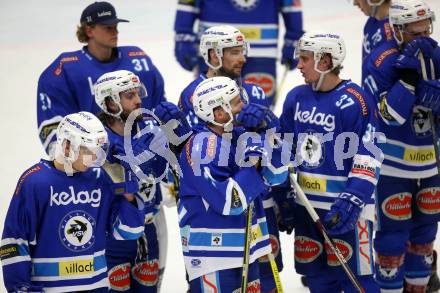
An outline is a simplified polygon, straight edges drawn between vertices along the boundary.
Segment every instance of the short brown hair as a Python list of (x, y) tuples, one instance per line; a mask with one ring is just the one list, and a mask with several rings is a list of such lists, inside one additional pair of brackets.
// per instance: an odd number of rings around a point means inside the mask
[(76, 35), (79, 42), (82, 43), (88, 43), (89, 39), (89, 38), (87, 35), (86, 30), (87, 26), (93, 27), (95, 25), (89, 25), (84, 22), (77, 26), (77, 28)]

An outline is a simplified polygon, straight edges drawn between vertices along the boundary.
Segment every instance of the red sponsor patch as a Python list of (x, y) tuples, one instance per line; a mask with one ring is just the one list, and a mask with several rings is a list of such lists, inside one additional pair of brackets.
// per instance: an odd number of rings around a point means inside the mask
[(216, 136), (215, 134), (211, 134), (208, 138), (207, 152), (208, 156), (213, 157), (215, 156), (216, 148)]
[(73, 56), (71, 57), (65, 57), (61, 59), (59, 64), (55, 70), (54, 73), (57, 77), (58, 76), (61, 74), (63, 65), (64, 63), (69, 62), (79, 61), (79, 58), (77, 56)]
[(135, 265), (132, 270), (133, 276), (133, 278), (141, 284), (147, 286), (153, 286), (157, 284), (159, 276), (159, 263), (157, 259), (153, 259), (155, 260), (144, 261), (136, 264)]
[(418, 17), (419, 16), (424, 16), (426, 13), (427, 12), (423, 9), (419, 10), (417, 12)]
[[(275, 235), (269, 234), (269, 238), (272, 250), (272, 254), (274, 257), (275, 259), (278, 255), (280, 250), (280, 245), (278, 240)], [(260, 263), (261, 262), (268, 262), (269, 260), (268, 256), (266, 255), (259, 258)]]
[[(247, 288), (246, 292), (251, 293), (260, 293), (261, 291), (261, 284), (259, 279), (255, 280), (251, 282), (248, 282), (247, 287)], [(234, 290), (233, 289), (232, 293), (241, 293), (241, 288), (238, 288)], [(217, 292), (216, 290), (215, 292)]]
[(135, 76), (132, 77), (132, 82), (137, 83), (139, 82), (139, 79)]
[(275, 80), (274, 76), (266, 73), (250, 73), (245, 76), (245, 82), (255, 84), (261, 87), (266, 95), (273, 95), (275, 91)]
[[(335, 245), (342, 255), (347, 262), (350, 260), (353, 254), (353, 250), (350, 244), (347, 242), (343, 240), (339, 239), (333, 239)], [(327, 256), (327, 262), (329, 266), (338, 266), (341, 264), (340, 263), (332, 249), (330, 247), (328, 243), (326, 241), (325, 246), (325, 248)]]
[(411, 203), (412, 195), (409, 193), (399, 193), (388, 197), (382, 204), (381, 208), (385, 215), (390, 218), (396, 220), (407, 220), (411, 218), (412, 214), (411, 207)]
[(354, 96), (359, 102), (361, 106), (363, 116), (367, 116), (368, 114), (368, 108), (365, 101), (363, 97), (358, 91), (353, 88), (347, 88), (347, 92), (348, 92)]
[(23, 174), (19, 180), (19, 181), (15, 190), (14, 195), (18, 195), (18, 194), (25, 179), (32, 174), (36, 172), (41, 170), (41, 167), (37, 165), (28, 170)]
[(321, 243), (313, 239), (303, 236), (296, 236), (295, 239), (294, 244), (295, 252), (294, 250), (295, 256), (295, 261), (302, 263), (309, 263), (313, 261), (321, 254), (323, 250), (322, 245)]
[(115, 266), (108, 271), (108, 276), (110, 284), (111, 289), (118, 291), (124, 291), (129, 289), (130, 287), (130, 265), (129, 263), (126, 263)]
[(130, 51), (129, 53), (128, 51), (128, 56), (132, 57), (141, 56), (146, 56), (146, 53), (142, 51)]
[(422, 213), (432, 215), (432, 214), (436, 214), (440, 212), (440, 188), (436, 187), (431, 187), (433, 188), (426, 188), (422, 190), (417, 194), (417, 198), (416, 202), (419, 209)]
[(376, 59), (374, 63), (376, 67), (378, 67), (382, 64), (385, 59), (385, 58), (394, 53), (396, 53), (399, 51), (395, 48), (391, 48), (381, 53), (377, 59)]
[(240, 35), (236, 37), (236, 40), (240, 42), (243, 41), (243, 36)]

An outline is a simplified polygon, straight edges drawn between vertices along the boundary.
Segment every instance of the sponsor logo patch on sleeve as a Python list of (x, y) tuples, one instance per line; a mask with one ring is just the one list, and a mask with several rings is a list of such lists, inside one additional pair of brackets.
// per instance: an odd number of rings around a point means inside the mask
[(128, 56), (131, 57), (144, 56), (148, 55), (145, 52), (141, 51), (130, 51), (129, 53), (128, 51)]
[(377, 58), (374, 63), (376, 67), (380, 67), (383, 62), (386, 58), (387, 57), (392, 54), (397, 52), (399, 51), (395, 48), (391, 48), (381, 53)]
[(67, 62), (74, 62), (79, 61), (79, 58), (77, 56), (74, 56), (70, 57), (65, 57), (61, 59), (59, 64), (55, 70), (54, 73), (57, 77), (58, 76), (61, 74), (62, 70), (63, 64)]

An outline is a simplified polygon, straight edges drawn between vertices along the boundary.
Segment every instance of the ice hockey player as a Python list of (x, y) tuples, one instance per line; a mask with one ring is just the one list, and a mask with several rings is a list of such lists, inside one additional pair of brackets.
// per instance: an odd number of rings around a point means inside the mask
[[(268, 151), (261, 139), (258, 143), (244, 139), (240, 136), (250, 134), (242, 127), (237, 127), (235, 117), (242, 110), (243, 104), (239, 88), (235, 81), (227, 77), (214, 77), (204, 80), (196, 89), (193, 96), (193, 103), (196, 115), (206, 123), (191, 137), (182, 151), (180, 159), (183, 175), (181, 179), (180, 196), (178, 207), (184, 259), (192, 293), (209, 291), (240, 292), (241, 277), (245, 247), (250, 244), (250, 258), (246, 262), (249, 266), (247, 292), (263, 292), (260, 281), (259, 265), (257, 259), (270, 253), (271, 249), (262, 198), (267, 193), (272, 182), (265, 166), (261, 166), (259, 158), (263, 158)], [(252, 240), (245, 242), (246, 215), (248, 207), (252, 207)], [(251, 164), (244, 166), (240, 158)], [(256, 161), (248, 161), (249, 156), (253, 156)], [(269, 122), (263, 119), (259, 122)]]
[(367, 60), (372, 51), (383, 43), (388, 41), (393, 40), (393, 34), (389, 23), (388, 12), (391, 0), (353, 0), (354, 5), (358, 6), (363, 13), (369, 18), (364, 26), (363, 34), (362, 57), (362, 85), (366, 76), (366, 68), (364, 68)]
[[(135, 171), (139, 181), (139, 187), (135, 198), (140, 201), (139, 206), (144, 206), (145, 218), (145, 227), (144, 236), (136, 240), (121, 242), (107, 236), (106, 256), (109, 272), (110, 292), (157, 292), (159, 287), (163, 271), (159, 272), (159, 251), (157, 231), (163, 228), (158, 226), (154, 218), (159, 209), (162, 197), (160, 192), (159, 183), (167, 171), (166, 153), (156, 154), (150, 152), (151, 157), (145, 163), (136, 158), (154, 147), (155, 151), (167, 151), (167, 139), (165, 133), (161, 131), (153, 119), (144, 118), (141, 112), (142, 100), (146, 95), (146, 90), (138, 76), (128, 70), (120, 70), (104, 74), (97, 81), (94, 87), (96, 102), (103, 111), (98, 115), (107, 130), (109, 141), (109, 147), (108, 160), (117, 168), (122, 165), (131, 170)], [(140, 137), (134, 136), (145, 129), (148, 133)], [(127, 159), (121, 159), (121, 156), (131, 156), (132, 167)], [(130, 138), (130, 145), (123, 139)], [(130, 131), (125, 137), (124, 132)], [(126, 151), (126, 147), (132, 150)]]
[[(256, 122), (265, 117), (272, 117), (272, 120), (279, 121), (268, 108), (269, 105), (265, 97), (264, 91), (257, 85), (245, 82), (241, 83), (241, 69), (246, 60), (246, 55), (248, 47), (243, 34), (237, 29), (231, 26), (225, 25), (212, 27), (206, 30), (201, 39), (200, 46), (200, 52), (209, 68), (206, 74), (200, 74), (198, 78), (192, 82), (185, 88), (181, 94), (179, 104), (180, 107), (186, 115), (187, 121), (191, 124), (193, 128), (204, 128), (206, 123), (195, 114), (193, 106), (194, 92), (195, 88), (206, 79), (218, 76), (225, 76), (235, 80), (241, 84), (240, 91), (245, 103), (243, 110), (237, 118), (241, 124), (249, 124), (251, 119), (256, 119)], [(267, 220), (271, 242), (273, 246), (273, 253), (275, 257), (279, 271), (283, 270), (282, 256), (276, 217), (274, 209), (275, 204), (271, 192), (265, 196), (263, 203)], [(260, 260), (261, 266), (260, 268), (262, 291), (267, 292), (275, 288), (275, 285), (270, 265), (266, 258)], [(253, 131), (257, 131), (258, 124), (254, 122), (253, 127), (249, 127)], [(287, 203), (287, 200), (283, 200), (282, 203)]]
[[(180, 65), (185, 69), (190, 71), (198, 66), (198, 73), (205, 73), (207, 69), (205, 64), (201, 58), (197, 58), (198, 54), (197, 48), (199, 38), (205, 30), (213, 26), (226, 25), (231, 25), (238, 28), (246, 37), (252, 49), (247, 62), (243, 69), (243, 75), (245, 80), (258, 84), (264, 90), (270, 105), (272, 105), (277, 85), (276, 74), (276, 62), (278, 55), (278, 32), (283, 29), (279, 24), (279, 13), (283, 16), (285, 32), (282, 50), (281, 62), (289, 69), (296, 69), (296, 64), (293, 58), (294, 45), (303, 33), (302, 16), (302, 10), (300, 0), (274, 1), (265, 1), (253, 0), (249, 1), (225, 0), (213, 1), (209, 0), (193, 1), (179, 0), (174, 27), (175, 33), (175, 56)], [(196, 20), (198, 24), (194, 31)]]
[(4, 284), (8, 292), (107, 292), (107, 268), (104, 254), (106, 246), (106, 233), (119, 240), (139, 238), (143, 233), (144, 212), (139, 208), (131, 193), (133, 181), (113, 181), (105, 169), (99, 167), (105, 159), (108, 142), (106, 132), (101, 122), (92, 114), (85, 111), (64, 116), (57, 129), (57, 140), (54, 161), (42, 160), (23, 173), (19, 180), (6, 217), (1, 244), (1, 254)]
[(109, 2), (94, 2), (83, 10), (77, 32), (78, 41), (86, 45), (80, 50), (62, 53), (44, 70), (39, 79), (37, 97), (37, 112), (38, 128), (40, 139), (46, 151), (50, 154), (51, 143), (56, 141), (55, 131), (63, 116), (80, 111), (88, 111), (95, 114), (101, 111), (94, 101), (93, 90), (93, 85), (102, 74), (121, 69), (129, 70), (136, 73), (148, 90), (148, 99), (143, 99), (143, 107), (149, 109), (153, 108), (164, 99), (164, 82), (160, 73), (153, 63), (150, 57), (141, 49), (135, 46), (118, 46), (118, 23), (128, 21), (118, 18), (114, 7)]
[[(297, 144), (295, 161), (298, 166), (298, 182), (325, 225), (362, 286), (366, 292), (380, 292), (373, 279), (372, 242), (372, 219), (374, 215), (374, 201), (373, 194), (379, 173), (381, 158), (380, 149), (375, 146), (375, 130), (377, 122), (374, 105), (359, 86), (349, 80), (342, 80), (339, 75), (346, 52), (343, 40), (337, 34), (317, 33), (305, 33), (299, 41), (295, 54), (299, 61), (298, 65), (306, 84), (294, 88), (287, 95), (280, 120), (281, 130), (284, 134), (293, 133)], [(333, 251), (325, 244), (322, 236), (301, 202), (297, 201), (295, 214), (295, 269), (300, 274), (305, 275), (311, 292), (357, 292), (344, 272)]]
[(434, 13), (425, 2), (418, 0), (394, 0), (390, 6), (389, 15), (395, 41), (383, 44), (373, 52), (367, 65), (368, 75), (364, 88), (372, 93), (380, 107), (381, 130), (386, 134), (387, 141), (382, 148), (385, 156), (377, 191), (378, 230), (375, 235), (374, 245), (377, 254), (376, 263), (376, 280), (382, 289), (388, 292), (401, 292), (405, 277), (405, 291), (410, 292), (422, 292), (426, 290), (433, 260), (433, 245), (437, 231), (437, 222), (440, 217), (436, 204), (440, 197), (440, 180), (437, 169), (430, 116), (437, 115), (440, 104), (440, 83), (430, 80), (438, 78), (440, 73), (439, 50), (436, 42), (429, 37), (433, 27)]
[(235, 80), (244, 91), (242, 95), (248, 101), (265, 106), (269, 106), (266, 96), (262, 88), (254, 84), (241, 81), (242, 69), (247, 60), (246, 58), (249, 48), (244, 35), (237, 29), (229, 25), (213, 26), (206, 30), (201, 37), (200, 46), (200, 53), (208, 67), (206, 74), (202, 73), (182, 91), (179, 101), (179, 106), (185, 114), (190, 125), (195, 126), (199, 124), (203, 124), (195, 114), (192, 104), (192, 99), (195, 88), (205, 79), (217, 76), (225, 76)]

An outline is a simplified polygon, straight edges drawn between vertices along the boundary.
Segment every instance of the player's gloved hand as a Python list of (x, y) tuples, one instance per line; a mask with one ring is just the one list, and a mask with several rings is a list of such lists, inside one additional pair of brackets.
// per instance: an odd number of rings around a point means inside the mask
[(175, 55), (178, 62), (185, 70), (192, 71), (197, 64), (198, 49), (198, 45), (196, 41), (196, 35), (189, 33), (177, 33), (175, 36)]
[(277, 217), (278, 227), (280, 232), (285, 232), (290, 235), (294, 228), (294, 220), (295, 198), (295, 194), (293, 190), (289, 188), (289, 190), (281, 189), (279, 190), (273, 187), (272, 192), (273, 198), (277, 205), (277, 212), (278, 210)]
[(291, 70), (296, 68), (298, 62), (299, 61), (294, 58), (294, 53), (297, 42), (297, 40), (293, 40), (286, 38), (285, 37), (284, 44), (282, 50), (281, 64), (286, 66), (287, 68)]
[(430, 80), (426, 81), (422, 79), (418, 84), (416, 90), (417, 102), (425, 107), (432, 109), (432, 111), (438, 115), (440, 111), (440, 82), (436, 80)]
[[(161, 123), (166, 124), (173, 119), (175, 119), (177, 123), (172, 123), (168, 126), (172, 127), (174, 128), (168, 130), (173, 131), (178, 138), (183, 137), (187, 135), (191, 132), (191, 128), (188, 123), (184, 114), (177, 106), (172, 103), (164, 101), (157, 105), (154, 110), (154, 114), (161, 120)], [(170, 136), (170, 142), (175, 145), (177, 145)]]
[(366, 205), (361, 199), (354, 195), (349, 193), (343, 192), (338, 197), (332, 205), (330, 211), (326, 215), (324, 219), (325, 224), (328, 229), (329, 234), (336, 235), (343, 234), (348, 232), (354, 229), (357, 222), (362, 209)]
[(280, 124), (278, 117), (268, 108), (264, 106), (254, 103), (248, 103), (250, 104), (245, 104), (243, 108), (237, 116), (236, 121), (248, 130), (254, 131), (270, 129), (275, 128), (275, 132), (279, 130)]
[(419, 37), (406, 44), (401, 54), (395, 62), (394, 66), (400, 69), (409, 69), (417, 71), (417, 73), (421, 74), (421, 65), (418, 56), (421, 51), (425, 60), (431, 58), (433, 54), (434, 50), (437, 46), (437, 42), (432, 39), (428, 37)]

